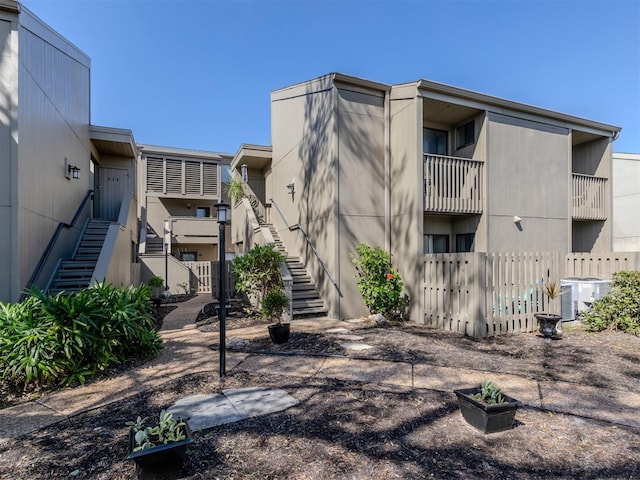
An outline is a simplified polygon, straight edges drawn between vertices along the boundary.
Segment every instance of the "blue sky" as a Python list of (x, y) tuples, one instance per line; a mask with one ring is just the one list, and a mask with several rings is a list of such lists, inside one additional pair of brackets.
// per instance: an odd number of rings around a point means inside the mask
[(622, 127), (622, 133), (613, 146), (616, 152), (640, 153), (640, 1), (609, 0), (525, 1), (380, 1), (146, 0), (23, 0), (24, 5), (92, 58), (92, 124), (131, 129), (140, 143), (235, 153), (241, 143), (270, 144), (270, 91), (336, 71), (384, 83), (402, 83), (423, 78)]

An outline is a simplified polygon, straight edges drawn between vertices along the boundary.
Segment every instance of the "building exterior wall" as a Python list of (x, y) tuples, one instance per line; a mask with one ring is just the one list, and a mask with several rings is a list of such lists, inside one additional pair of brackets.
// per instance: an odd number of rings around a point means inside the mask
[[(10, 264), (0, 269), (0, 276), (10, 275), (9, 279), (0, 280), (0, 300), (17, 300), (59, 223), (70, 221), (91, 186), (89, 173), (91, 150), (89, 136), (90, 106), (90, 59), (22, 6), (19, 16), (2, 11), (2, 51), (10, 57), (0, 82), (8, 95), (3, 101), (10, 103), (11, 136), (9, 140), (11, 183), (11, 198), (9, 228), (11, 255), (5, 256)], [(65, 167), (70, 164), (81, 168), (80, 180), (68, 180)], [(3, 148), (7, 148), (7, 127), (5, 122)], [(1, 207), (6, 218), (6, 198)], [(5, 236), (0, 242), (4, 248), (7, 240)]]
[(422, 104), (414, 89), (410, 91), (397, 91), (391, 90), (390, 110), (390, 247), (393, 264), (402, 276), (405, 286), (405, 291), (409, 298), (409, 317), (417, 321), (422, 318), (422, 291), (424, 266), (421, 260), (423, 256), (424, 215), (423, 202)]
[[(305, 241), (300, 230), (288, 230), (287, 225), (301, 225), (313, 242), (314, 247), (333, 276), (337, 275), (339, 258), (337, 243), (338, 227), (337, 112), (336, 91), (333, 86), (332, 76), (328, 75), (319, 79), (272, 93), (271, 99), (272, 137), (272, 167), (265, 186), (267, 193), (271, 192), (274, 203), (271, 213), (271, 219), (290, 256), (299, 256), (326, 302), (331, 316), (339, 317), (339, 304), (333, 291), (334, 287), (310, 247)], [(296, 193), (293, 197), (286, 192), (289, 183), (294, 183)], [(284, 220), (279, 214), (276, 206), (281, 210)]]
[(612, 176), (613, 194), (613, 251), (622, 252), (640, 252), (640, 154), (613, 153), (613, 172)]
[[(569, 134), (568, 130), (545, 124), (490, 113), (488, 128), (488, 158), (485, 169), (487, 187), (486, 192), (487, 252), (569, 251), (570, 246), (567, 227), (570, 223), (569, 198)], [(514, 215), (521, 218), (521, 230), (514, 222)]]

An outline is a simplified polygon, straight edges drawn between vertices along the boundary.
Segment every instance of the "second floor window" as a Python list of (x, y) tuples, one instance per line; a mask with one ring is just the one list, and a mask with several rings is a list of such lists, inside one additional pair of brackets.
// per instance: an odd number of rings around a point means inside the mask
[(475, 125), (473, 120), (457, 128), (456, 129), (456, 150), (472, 144), (475, 143)]
[(427, 154), (442, 155), (447, 155), (447, 132), (428, 128), (423, 128), (423, 153)]
[(196, 217), (199, 218), (209, 218), (210, 216), (210, 207), (197, 207), (196, 210)]

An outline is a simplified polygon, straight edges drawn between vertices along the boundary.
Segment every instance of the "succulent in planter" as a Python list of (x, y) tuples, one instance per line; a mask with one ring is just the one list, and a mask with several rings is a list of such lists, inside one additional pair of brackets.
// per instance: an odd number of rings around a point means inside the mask
[(517, 409), (521, 404), (519, 401), (502, 393), (500, 389), (491, 382), (484, 380), (480, 386), (471, 388), (454, 390), (459, 402), (460, 410), (465, 421), (474, 427), (480, 430), (484, 433), (493, 433), (511, 429)]
[(491, 381), (486, 380), (481, 383), (480, 387), (480, 391), (474, 395), (474, 398), (478, 399), (488, 404), (500, 404), (506, 402), (505, 397), (499, 388), (494, 385)]
[(546, 339), (555, 338), (558, 333), (558, 324), (562, 317), (556, 313), (557, 311), (555, 307), (555, 299), (560, 297), (564, 293), (558, 283), (554, 281), (550, 281), (544, 285), (543, 289), (548, 299), (548, 305), (550, 308), (551, 312), (540, 312), (534, 313), (534, 317), (538, 320), (539, 326), (539, 331)]
[(148, 469), (180, 465), (186, 456), (186, 445), (192, 442), (191, 431), (187, 421), (180, 419), (175, 419), (170, 411), (162, 410), (159, 415), (157, 423), (152, 426), (147, 425), (149, 418), (138, 416), (135, 421), (129, 421), (125, 424), (130, 427), (129, 438), (129, 459), (133, 459), (139, 468)]

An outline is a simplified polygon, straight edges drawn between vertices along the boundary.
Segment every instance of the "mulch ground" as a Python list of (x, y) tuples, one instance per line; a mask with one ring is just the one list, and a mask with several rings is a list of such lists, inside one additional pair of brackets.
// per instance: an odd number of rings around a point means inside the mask
[[(266, 376), (238, 372), (220, 381), (215, 374), (194, 374), (114, 404), (76, 416), (0, 446), (0, 478), (46, 480), (68, 478), (123, 479), (137, 478), (135, 464), (127, 459), (127, 421), (138, 415), (153, 415), (188, 394), (220, 392), (224, 388), (261, 386), (285, 389), (301, 403), (282, 412), (215, 427), (195, 434), (182, 469), (155, 475), (141, 472), (140, 478), (223, 479), (399, 479), (448, 478), (537, 479), (548, 478), (640, 478), (640, 429), (578, 416), (557, 414), (528, 407), (519, 408), (513, 430), (485, 435), (463, 422), (454, 393), (419, 389), (410, 389), (331, 379)], [(536, 334), (512, 334), (478, 342), (455, 334), (414, 325), (364, 323), (353, 331), (374, 348), (359, 352), (344, 351), (335, 336), (294, 332), (288, 344), (275, 346), (265, 337), (249, 341), (241, 350), (279, 354), (343, 355), (404, 361), (415, 364), (441, 365), (523, 375), (543, 381), (553, 379), (640, 393), (640, 338), (615, 332), (588, 334), (579, 328), (565, 329), (563, 339), (548, 342)], [(199, 328), (215, 328), (215, 322), (204, 322)], [(252, 323), (245, 318), (238, 323)]]

